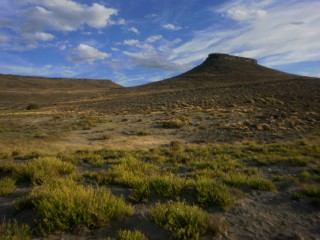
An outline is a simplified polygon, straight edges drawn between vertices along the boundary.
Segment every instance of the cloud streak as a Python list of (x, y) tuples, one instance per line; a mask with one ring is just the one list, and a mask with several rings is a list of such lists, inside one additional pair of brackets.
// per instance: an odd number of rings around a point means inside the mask
[[(221, 14), (226, 20), (230, 21), (230, 25), (229, 29), (217, 30), (210, 28), (195, 32), (193, 38), (174, 49), (170, 59), (175, 60), (181, 64), (186, 64), (198, 61), (206, 57), (209, 52), (223, 52), (248, 57), (259, 58), (263, 64), (270, 66), (275, 66), (305, 61), (310, 61), (319, 60), (320, 42), (320, 31), (316, 30), (320, 21), (320, 16), (318, 12), (320, 8), (320, 1), (315, 1), (301, 2), (292, 0), (288, 2), (275, 4), (275, 1), (250, 1), (238, 0), (222, 6), (214, 13)], [(295, 22), (300, 24), (291, 24)]]

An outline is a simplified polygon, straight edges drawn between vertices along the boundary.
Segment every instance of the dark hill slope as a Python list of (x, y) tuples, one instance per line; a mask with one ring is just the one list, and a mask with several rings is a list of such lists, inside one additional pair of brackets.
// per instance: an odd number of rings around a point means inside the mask
[(297, 76), (258, 65), (255, 59), (240, 57), (224, 54), (219, 54), (210, 54), (206, 60), (203, 63), (187, 72), (175, 77), (157, 82), (136, 87), (141, 90), (148, 89), (157, 89), (161, 88), (170, 89), (175, 89), (198, 88), (218, 86), (237, 85), (247, 83), (260, 83), (266, 81), (274, 81), (291, 79)]
[[(271, 112), (278, 107), (296, 110), (302, 112), (307, 110), (320, 112), (320, 98), (318, 93), (320, 92), (320, 80), (316, 78), (304, 77), (283, 72), (268, 68), (257, 64), (257, 60), (246, 58), (233, 56), (225, 54), (210, 54), (208, 58), (200, 65), (181, 75), (168, 79), (139, 86), (130, 88), (125, 88), (110, 92), (103, 98), (96, 99), (90, 102), (78, 103), (81, 108), (88, 108), (103, 112), (108, 111), (116, 111), (139, 112), (149, 109), (154, 110), (165, 107), (169, 109), (179, 106), (200, 106), (205, 108), (239, 106), (244, 105), (248, 106), (253, 103)], [(272, 104), (266, 105), (264, 103), (266, 98), (275, 100)], [(276, 102), (284, 104), (278, 106)]]
[(1, 90), (10, 89), (22, 89), (26, 90), (31, 89), (50, 89), (55, 90), (59, 89), (61, 90), (80, 89), (84, 90), (88, 89), (99, 88), (109, 89), (116, 88), (120, 88), (121, 86), (115, 83), (110, 80), (100, 80), (82, 79), (60, 78), (49, 78), (29, 76), (9, 75), (4, 74), (0, 74), (0, 86)]
[(72, 79), (60, 78), (52, 78), (36, 77), (0, 74), (0, 108), (9, 108), (13, 106), (24, 106), (30, 103), (36, 103), (40, 105), (48, 105), (68, 101), (76, 101), (82, 99), (98, 97), (108, 91), (121, 88), (123, 87), (109, 80)]

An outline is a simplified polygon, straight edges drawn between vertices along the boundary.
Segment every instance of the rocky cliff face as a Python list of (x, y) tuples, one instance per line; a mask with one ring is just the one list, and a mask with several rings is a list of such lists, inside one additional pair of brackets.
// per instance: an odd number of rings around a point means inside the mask
[(256, 64), (258, 63), (257, 60), (249, 58), (241, 57), (226, 54), (216, 53), (212, 53), (214, 54), (209, 54), (208, 58), (206, 59), (204, 63), (211, 64), (212, 64), (218, 61), (229, 61), (242, 63), (241, 62)]

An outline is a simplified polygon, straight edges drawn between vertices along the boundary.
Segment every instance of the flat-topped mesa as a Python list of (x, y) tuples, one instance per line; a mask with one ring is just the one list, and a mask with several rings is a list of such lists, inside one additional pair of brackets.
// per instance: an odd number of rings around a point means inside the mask
[(257, 64), (257, 60), (256, 59), (241, 57), (226, 54), (216, 53), (212, 53), (214, 54), (209, 54), (208, 58), (206, 59), (204, 63), (207, 64), (211, 64), (215, 63), (215, 62), (220, 60), (224, 61), (241, 62), (249, 63), (253, 64)]

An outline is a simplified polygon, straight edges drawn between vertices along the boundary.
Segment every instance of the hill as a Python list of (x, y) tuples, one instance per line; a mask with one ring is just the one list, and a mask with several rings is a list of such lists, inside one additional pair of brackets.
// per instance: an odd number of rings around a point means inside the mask
[(0, 74), (0, 87), (2, 90), (11, 89), (24, 89), (28, 90), (33, 89), (45, 89), (49, 88), (53, 90), (61, 89), (60, 90), (80, 89), (84, 90), (89, 88), (90, 89), (96, 88), (98, 89), (102, 88), (107, 89), (117, 88), (122, 87), (115, 83), (110, 80), (98, 80), (86, 79), (64, 78), (48, 78), (32, 76), (24, 76), (4, 74)]
[(69, 101), (73, 101), (85, 98), (96, 97), (109, 90), (121, 88), (123, 87), (109, 80), (74, 79), (60, 78), (49, 78), (30, 76), (9, 75), (5, 74), (0, 74), (0, 107), (7, 108), (11, 106), (18, 106), (30, 103), (36, 103), (45, 105), (55, 103)]
[(267, 81), (273, 81), (284, 80), (296, 77), (296, 75), (290, 74), (272, 69), (259, 65), (255, 59), (234, 56), (226, 54), (215, 53), (213, 54), (209, 54), (208, 58), (200, 65), (182, 74), (172, 78), (136, 87), (139, 89), (165, 88), (170, 89), (175, 88), (173, 89), (181, 88), (179, 89), (194, 88), (202, 88), (232, 85), (237, 85), (247, 83), (259, 83)]

